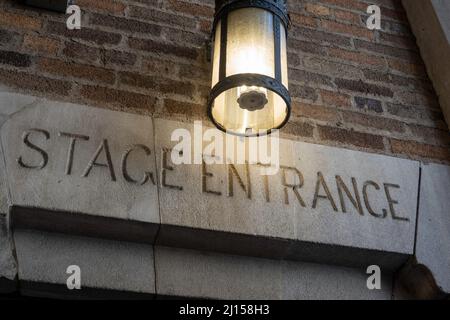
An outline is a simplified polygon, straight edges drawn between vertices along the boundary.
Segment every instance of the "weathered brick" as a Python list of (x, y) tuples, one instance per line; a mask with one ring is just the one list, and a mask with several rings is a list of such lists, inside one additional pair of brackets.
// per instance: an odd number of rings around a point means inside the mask
[(335, 106), (341, 108), (349, 108), (351, 107), (351, 103), (350, 96), (345, 94), (333, 92), (334, 91), (321, 90), (320, 92), (322, 99), (323, 104), (329, 106)]
[(352, 145), (363, 148), (382, 150), (384, 149), (383, 139), (381, 136), (375, 135), (359, 132), (352, 130), (343, 129), (332, 127), (318, 125), (319, 134), (321, 139), (327, 141), (335, 141), (340, 143)]
[(302, 26), (314, 28), (318, 26), (318, 22), (316, 18), (299, 14), (295, 13), (291, 13), (290, 15), (292, 24), (298, 26)]
[(322, 3), (333, 5), (345, 8), (354, 10), (358, 10), (365, 13), (368, 5), (365, 3), (359, 1), (349, 0), (321, 0)]
[(156, 98), (152, 96), (145, 95), (127, 91), (107, 88), (98, 86), (83, 86), (80, 91), (81, 95), (85, 98), (91, 101), (95, 101), (105, 105), (105, 106), (116, 107), (127, 110), (127, 108), (138, 109), (143, 109), (148, 112), (153, 113), (155, 108)]
[(64, 23), (49, 21), (45, 30), (51, 34), (59, 35), (71, 39), (81, 39), (86, 41), (95, 43), (98, 45), (110, 44), (113, 45), (118, 44), (121, 40), (122, 36), (120, 34), (109, 32), (92, 29), (84, 27), (79, 30), (69, 30)]
[(53, 39), (45, 36), (41, 36), (29, 34), (24, 36), (23, 43), (24, 47), (32, 51), (44, 54), (55, 55), (58, 53), (61, 43), (59, 40)]
[(412, 61), (419, 61), (420, 58), (417, 52), (409, 50), (402, 49), (371, 42), (355, 39), (354, 42), (356, 48), (385, 55), (386, 56), (390, 56), (394, 57), (403, 58)]
[(123, 15), (125, 10), (126, 6), (125, 4), (117, 1), (111, 0), (98, 0), (94, 1), (90, 0), (77, 0), (76, 3), (83, 10), (97, 10), (113, 14), (119, 15)]
[(0, 11), (0, 21), (2, 25), (19, 29), (32, 30), (40, 30), (42, 25), (41, 20), (37, 18), (21, 14), (8, 12), (4, 11)]
[(382, 96), (393, 97), (394, 95), (393, 91), (389, 88), (377, 85), (369, 84), (360, 80), (360, 81), (344, 79), (335, 79), (335, 83), (339, 88), (369, 94)]
[(61, 60), (45, 58), (41, 58), (38, 62), (38, 67), (40, 71), (60, 76), (77, 78), (100, 83), (113, 84), (115, 80), (115, 75), (113, 71), (87, 65), (66, 62)]
[(80, 60), (84, 62), (96, 62), (98, 59), (100, 54), (100, 50), (99, 49), (84, 45), (74, 42), (66, 42), (65, 47), (62, 52), (68, 58)]
[(295, 39), (291, 39), (288, 43), (288, 49), (294, 49), (296, 53), (298, 52), (302, 52), (314, 54), (319, 55), (325, 55), (325, 48), (311, 42), (303, 41)]
[(164, 99), (164, 111), (168, 114), (176, 114), (192, 116), (198, 116), (205, 117), (206, 115), (206, 107), (203, 105), (185, 102), (181, 102), (176, 100), (170, 99)]
[(134, 38), (130, 38), (128, 41), (129, 46), (134, 49), (146, 51), (154, 53), (164, 54), (177, 56), (193, 60), (197, 59), (198, 55), (198, 50), (195, 49), (168, 43), (153, 41), (155, 40), (147, 40)]
[(29, 67), (31, 64), (31, 57), (28, 55), (16, 52), (10, 51), (6, 51), (0, 50), (0, 64), (4, 64), (13, 66), (18, 67)]
[(124, 66), (128, 66), (126, 67), (132, 66), (136, 63), (137, 59), (137, 55), (136, 55), (132, 53), (115, 50), (101, 50), (101, 60), (103, 64), (108, 66), (111, 65)]
[(381, 101), (373, 99), (361, 97), (354, 97), (355, 104), (358, 109), (366, 110), (377, 113), (382, 113), (383, 109)]
[(72, 86), (70, 82), (59, 80), (51, 79), (44, 77), (30, 74), (24, 72), (5, 70), (0, 69), (0, 82), (5, 85), (16, 88), (29, 90), (42, 93), (48, 94), (52, 94), (60, 96), (67, 96)]
[(328, 48), (328, 52), (331, 57), (335, 57), (341, 59), (346, 60), (360, 64), (365, 64), (374, 66), (379, 67), (384, 67), (386, 64), (385, 60), (381, 57), (371, 55), (359, 52), (351, 51), (338, 48)]
[(4, 46), (13, 44), (18, 42), (16, 40), (21, 36), (17, 33), (9, 30), (4, 30), (0, 29), (0, 46)]
[(335, 8), (334, 13), (336, 19), (352, 23), (358, 25), (365, 25), (360, 22), (362, 22), (361, 17), (360, 15), (349, 11), (337, 9), (336, 10)]
[(318, 42), (322, 44), (328, 44), (347, 47), (351, 47), (351, 38), (341, 35), (332, 34), (325, 32), (315, 30), (301, 27), (296, 28), (292, 28), (291, 32), (293, 37), (300, 37), (308, 40), (309, 41), (313, 41), (316, 43)]
[(292, 112), (293, 116), (303, 118), (309, 118), (318, 120), (323, 121), (339, 121), (339, 115), (336, 109), (334, 108), (325, 107), (320, 105), (314, 105), (303, 103), (293, 102), (292, 108)]
[(332, 81), (331, 77), (319, 74), (301, 70), (291, 68), (289, 74), (289, 78), (291, 81), (295, 81), (307, 84), (316, 84), (328, 86), (332, 86)]
[(157, 90), (163, 93), (168, 93), (184, 95), (190, 97), (194, 95), (195, 86), (190, 83), (186, 82), (172, 80), (158, 76), (149, 76), (135, 73), (127, 72), (121, 72), (119, 76), (119, 82), (122, 84), (135, 87)]
[(96, 25), (109, 27), (117, 30), (124, 31), (128, 33), (142, 33), (146, 35), (159, 36), (162, 30), (161, 26), (154, 24), (146, 23), (139, 21), (127, 18), (109, 16), (100, 14), (91, 14), (90, 21), (89, 19), (91, 25)]
[(450, 132), (447, 130), (441, 130), (427, 127), (420, 125), (411, 124), (408, 126), (411, 131), (413, 135), (419, 138), (427, 143), (444, 146), (450, 146)]
[(309, 87), (298, 85), (290, 84), (290, 90), (293, 96), (297, 98), (305, 99), (315, 101), (318, 99), (318, 95), (315, 89)]
[(328, 20), (322, 20), (321, 23), (321, 27), (326, 30), (330, 32), (334, 32), (344, 34), (349, 36), (353, 36), (365, 38), (371, 40), (375, 39), (374, 38), (374, 32), (362, 27), (336, 22)]
[(426, 72), (424, 66), (421, 64), (419, 64), (408, 62), (396, 60), (392, 59), (394, 60), (389, 60), (389, 67), (393, 69), (409, 75), (426, 76)]
[(413, 37), (401, 36), (399, 36), (391, 34), (384, 32), (380, 32), (380, 40), (383, 42), (387, 42), (393, 45), (401, 48), (408, 49), (415, 51), (417, 51), (418, 50), (417, 45)]
[(331, 10), (327, 7), (319, 4), (311, 3), (307, 3), (306, 6), (306, 11), (309, 13), (320, 16), (330, 16), (331, 12)]
[(416, 106), (387, 103), (387, 112), (392, 115), (408, 119), (426, 120), (430, 120), (434, 122), (443, 122), (443, 115), (441, 111), (432, 110), (428, 108), (423, 108)]
[(189, 17), (182, 16), (177, 14), (168, 13), (160, 10), (156, 10), (152, 8), (147, 8), (135, 6), (129, 6), (129, 17), (136, 18), (147, 21), (152, 21), (166, 24), (172, 26), (176, 26), (191, 29), (195, 29), (197, 24), (196, 19)]
[(405, 132), (404, 123), (396, 120), (380, 117), (370, 115), (356, 112), (343, 111), (343, 118), (345, 122), (351, 125), (357, 124), (366, 128), (373, 128), (386, 131), (393, 132), (401, 133)]
[(314, 128), (311, 124), (302, 122), (295, 122), (291, 121), (286, 124), (286, 125), (282, 130), (283, 135), (284, 134), (288, 134), (301, 137), (313, 137)]
[(165, 2), (167, 8), (173, 11), (177, 12), (181, 12), (196, 17), (201, 16), (211, 18), (214, 16), (214, 8), (210, 6), (206, 5), (176, 0), (169, 0)]
[(164, 28), (164, 38), (172, 42), (188, 46), (203, 47), (209, 39), (209, 35), (201, 34), (197, 32), (186, 31), (177, 29), (169, 28)]
[(450, 148), (446, 147), (442, 147), (425, 144), (420, 143), (412, 141), (408, 141), (395, 139), (390, 139), (391, 148), (393, 153), (408, 155), (419, 156), (417, 157), (436, 159), (447, 161), (450, 160)]

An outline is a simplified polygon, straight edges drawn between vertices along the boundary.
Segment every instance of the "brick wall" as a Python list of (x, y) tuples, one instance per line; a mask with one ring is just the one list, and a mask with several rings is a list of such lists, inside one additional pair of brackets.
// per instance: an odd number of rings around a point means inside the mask
[[(15, 0), (0, 0), (0, 83), (19, 91), (61, 100), (181, 120), (206, 119), (206, 104), (210, 83), (210, 64), (206, 58), (205, 43), (209, 37), (214, 8), (214, 0), (77, 0), (83, 11), (81, 31), (68, 31), (65, 27), (65, 16), (22, 6)], [(433, 89), (425, 70), (403, 9), (399, 0), (288, 0), (293, 25), (289, 35), (290, 88), (293, 100), (293, 117), (282, 133), (305, 141), (435, 162), (450, 163), (450, 136)], [(370, 3), (382, 6), (383, 30), (374, 32), (365, 28), (366, 8)]]

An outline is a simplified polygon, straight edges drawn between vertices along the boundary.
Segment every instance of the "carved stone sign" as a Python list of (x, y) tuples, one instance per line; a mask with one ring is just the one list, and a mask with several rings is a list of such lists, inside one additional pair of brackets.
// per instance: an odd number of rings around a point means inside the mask
[[(177, 142), (170, 141), (174, 129), (183, 128), (195, 135), (193, 125), (82, 106), (37, 99), (18, 107), (1, 128), (1, 134), (14, 222), (28, 226), (67, 232), (96, 232), (99, 228), (106, 236), (115, 237), (119, 234), (137, 241), (155, 241), (156, 227), (146, 233), (145, 225), (160, 226), (157, 242), (161, 244), (277, 258), (304, 259), (348, 264), (375, 263), (396, 267), (413, 253), (420, 163), (407, 160), (280, 139), (280, 169), (275, 175), (261, 175), (261, 164), (206, 164), (203, 154), (200, 164), (174, 165), (170, 154)], [(107, 224), (98, 217), (111, 219), (122, 224)]]
[[(361, 261), (382, 260), (388, 264), (397, 264), (406, 255), (413, 253), (418, 188), (419, 166), (418, 162), (286, 140), (280, 140), (280, 171), (274, 176), (261, 176), (258, 165), (174, 165), (167, 163), (165, 155), (177, 143), (171, 141), (171, 132), (181, 126), (193, 132), (193, 126), (171, 121), (155, 119), (156, 150), (158, 169), (164, 176), (164, 183), (160, 190), (161, 221), (163, 226), (160, 234), (161, 240), (170, 242), (185, 233), (184, 243), (192, 242), (197, 247), (201, 241), (208, 248), (209, 241), (222, 245), (223, 251), (239, 250), (251, 254), (297, 258), (308, 258), (314, 260), (323, 260), (324, 254), (323, 245), (363, 249), (351, 258), (359, 257)], [(183, 226), (190, 230), (212, 230), (236, 234), (237, 243), (215, 235), (201, 234), (196, 238), (194, 233), (169, 226)], [(255, 247), (255, 242), (242, 239), (238, 235), (247, 235), (276, 240)], [(331, 250), (329, 261), (347, 263), (349, 252), (339, 257), (339, 250)], [(357, 256), (367, 250), (366, 257)], [(399, 254), (395, 258), (389, 252)], [(288, 244), (284, 243), (279, 239), (288, 240)], [(384, 256), (378, 255), (379, 251), (384, 252)]]
[[(32, 104), (17, 105), (16, 112), (11, 114), (1, 129), (1, 134), (12, 205), (31, 215), (28, 221), (32, 219), (31, 207), (65, 213), (67, 219), (60, 223), (66, 225), (67, 229), (75, 229), (70, 224), (74, 213), (159, 225), (157, 188), (154, 181), (155, 161), (153, 151), (153, 135), (152, 120), (147, 117), (64, 103), (57, 103), (35, 98)], [(100, 227), (85, 223), (84, 227), (95, 229)], [(3, 93), (7, 98), (0, 101), (10, 101), (11, 94)]]

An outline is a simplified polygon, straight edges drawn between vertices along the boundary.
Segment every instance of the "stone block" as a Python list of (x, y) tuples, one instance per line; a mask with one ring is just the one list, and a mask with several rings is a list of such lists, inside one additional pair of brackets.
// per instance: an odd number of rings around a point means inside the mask
[(4, 216), (0, 216), (0, 293), (6, 293), (16, 290), (16, 285), (15, 280), (17, 273), (17, 267), (16, 262), (13, 256), (13, 250), (10, 237), (7, 230), (6, 219)]
[(1, 129), (1, 135), (11, 198), (13, 224), (33, 228), (42, 228), (46, 230), (98, 235), (114, 238), (125, 236), (133, 240), (153, 242), (159, 221), (153, 137), (152, 119), (147, 117), (66, 103), (54, 102), (43, 99), (26, 100), (32, 98), (10, 93), (3, 93), (0, 97), (0, 109), (10, 111), (7, 119)]
[[(94, 238), (74, 236), (46, 232), (17, 229), (14, 234), (18, 263), (18, 277), (25, 294), (37, 294), (50, 296), (54, 290), (63, 295), (77, 295), (83, 297), (89, 297), (92, 289), (144, 294), (155, 294), (153, 249), (151, 245), (98, 239)], [(75, 273), (67, 273), (68, 266), (78, 266), (80, 270), (80, 279), (81, 289), (68, 290), (67, 285), (67, 279)]]
[(433, 277), (436, 285), (443, 293), (450, 294), (450, 200), (449, 196), (450, 186), (450, 167), (436, 164), (422, 165), (422, 170), (420, 194), (420, 202), (418, 218), (417, 238), (416, 243), (416, 257), (417, 263), (427, 268)]
[(280, 139), (280, 169), (276, 175), (262, 176), (259, 165), (196, 164), (174, 165), (171, 161), (171, 150), (179, 147), (178, 141), (171, 141), (171, 133), (180, 128), (190, 132), (193, 146), (197, 138), (192, 124), (155, 119), (155, 145), (158, 162), (158, 171), (161, 178), (160, 195), (161, 228), (157, 244), (272, 258), (284, 258), (342, 264), (350, 266), (376, 264), (391, 268), (399, 267), (413, 252), (419, 173), (419, 162)]
[(291, 262), (250, 257), (237, 256), (156, 246), (155, 251), (156, 281), (158, 295), (224, 299), (371, 299), (391, 299), (391, 275), (387, 272), (382, 279), (380, 290), (369, 290), (366, 284), (368, 275), (365, 274), (365, 270), (316, 264), (312, 263)]

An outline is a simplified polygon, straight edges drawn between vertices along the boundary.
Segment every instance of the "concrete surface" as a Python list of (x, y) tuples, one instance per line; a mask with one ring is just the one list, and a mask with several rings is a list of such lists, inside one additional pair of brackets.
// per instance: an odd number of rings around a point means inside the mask
[[(18, 275), (20, 282), (41, 284), (45, 289), (45, 284), (61, 285), (65, 291), (70, 291), (65, 284), (70, 275), (66, 273), (68, 267), (74, 265), (79, 266), (81, 273), (81, 295), (84, 289), (101, 289), (150, 294), (155, 294), (153, 247), (149, 245), (98, 239), (18, 229), (14, 231), (14, 238), (18, 262)], [(33, 289), (39, 293), (39, 285)]]
[(439, 98), (440, 103), (447, 122), (450, 126), (450, 49), (450, 5), (448, 0), (403, 0), (402, 3), (405, 8), (413, 31), (416, 36), (421, 55), (426, 65), (428, 73), (432, 81)]
[(164, 247), (155, 247), (157, 294), (164, 295), (205, 298), (230, 299), (371, 299), (391, 299), (391, 274), (384, 274), (380, 290), (368, 290), (366, 283), (369, 276), (365, 274), (365, 270), (297, 262), (278, 261), (266, 259), (236, 256)]
[(426, 267), (431, 273), (439, 289), (450, 295), (450, 199), (449, 195), (450, 189), (450, 167), (436, 164), (431, 164), (422, 166), (422, 172), (420, 198), (420, 207), (419, 211), (416, 248), (415, 252), (417, 263)]

